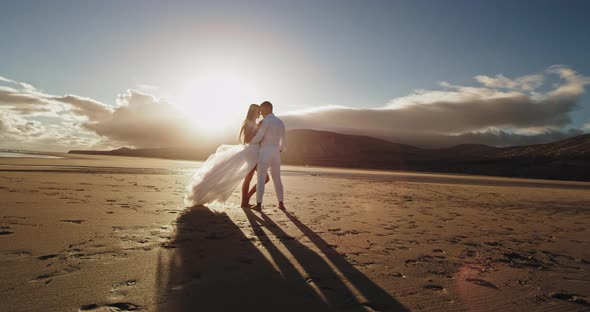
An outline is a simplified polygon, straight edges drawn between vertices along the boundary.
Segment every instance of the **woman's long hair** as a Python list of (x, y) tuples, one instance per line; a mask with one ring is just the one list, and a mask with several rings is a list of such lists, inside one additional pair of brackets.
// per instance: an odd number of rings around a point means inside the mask
[(242, 124), (239, 134), (239, 139), (240, 143), (245, 144), (245, 131), (248, 121), (250, 121), (254, 123), (258, 116), (257, 112), (259, 112), (260, 106), (257, 104), (251, 104), (249, 107), (247, 115)]

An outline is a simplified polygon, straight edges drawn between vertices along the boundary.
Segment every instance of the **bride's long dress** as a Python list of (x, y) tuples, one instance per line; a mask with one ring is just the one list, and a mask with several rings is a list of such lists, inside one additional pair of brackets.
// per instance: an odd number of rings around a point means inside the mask
[(224, 202), (228, 199), (239, 184), (243, 181), (246, 176), (257, 164), (260, 144), (241, 144), (239, 145), (221, 145), (214, 154), (210, 155), (207, 159), (192, 177), (186, 190), (184, 201), (187, 207), (190, 207), (215, 202)]

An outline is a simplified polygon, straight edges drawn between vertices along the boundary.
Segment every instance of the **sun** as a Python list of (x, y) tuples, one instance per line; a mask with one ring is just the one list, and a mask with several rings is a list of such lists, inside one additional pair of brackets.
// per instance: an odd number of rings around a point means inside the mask
[(243, 77), (230, 72), (213, 72), (196, 78), (188, 83), (179, 96), (179, 108), (183, 114), (186, 114), (187, 119), (194, 121), (193, 128), (198, 129), (199, 132), (207, 132), (211, 134), (232, 130), (239, 127), (242, 120), (246, 114), (249, 105), (253, 103), (259, 103), (263, 100), (257, 91), (252, 80)]

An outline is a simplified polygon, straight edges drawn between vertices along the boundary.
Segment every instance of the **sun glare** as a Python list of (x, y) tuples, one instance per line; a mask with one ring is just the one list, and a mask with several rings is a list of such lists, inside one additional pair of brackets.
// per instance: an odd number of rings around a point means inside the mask
[(258, 103), (262, 101), (251, 80), (239, 76), (233, 73), (216, 72), (204, 75), (190, 82), (181, 93), (179, 101), (180, 110), (189, 117), (190, 120), (194, 120), (194, 128), (201, 132), (204, 131), (210, 134), (215, 134), (230, 128), (238, 128), (248, 109), (249, 104), (254, 103)]

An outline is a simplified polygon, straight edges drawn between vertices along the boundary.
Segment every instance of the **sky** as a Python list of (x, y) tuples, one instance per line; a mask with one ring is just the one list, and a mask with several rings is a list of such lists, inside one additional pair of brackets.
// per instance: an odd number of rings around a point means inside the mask
[(469, 143), (503, 146), (548, 142), (590, 131), (590, 97), (585, 93), (590, 84), (590, 25), (588, 1), (322, 1), (2, 1), (0, 13), (0, 148), (64, 151), (83, 148), (104, 149), (123, 146), (158, 147), (194, 145), (233, 138), (249, 104), (270, 100), (289, 128), (306, 128), (367, 135), (403, 143), (430, 147)]

